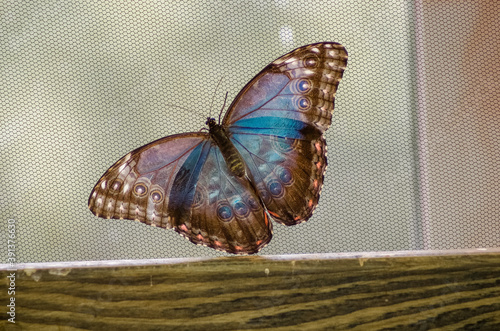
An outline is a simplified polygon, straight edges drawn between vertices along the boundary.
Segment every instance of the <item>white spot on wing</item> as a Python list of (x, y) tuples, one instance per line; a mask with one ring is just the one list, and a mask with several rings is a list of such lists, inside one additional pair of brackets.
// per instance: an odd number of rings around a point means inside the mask
[[(123, 170), (127, 165), (125, 162), (124, 164), (123, 164), (119, 167), (118, 172), (122, 172)], [(127, 156), (129, 157), (130, 156), (130, 152)]]

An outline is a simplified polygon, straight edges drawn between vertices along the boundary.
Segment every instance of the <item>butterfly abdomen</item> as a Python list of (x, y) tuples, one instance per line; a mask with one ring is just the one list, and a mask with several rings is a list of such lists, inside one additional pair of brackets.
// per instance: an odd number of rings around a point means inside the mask
[(210, 135), (215, 143), (217, 144), (227, 164), (230, 171), (236, 176), (241, 178), (246, 175), (245, 165), (243, 160), (240, 154), (233, 144), (229, 139), (223, 127), (220, 125), (214, 123), (211, 125), (209, 125), (210, 129)]

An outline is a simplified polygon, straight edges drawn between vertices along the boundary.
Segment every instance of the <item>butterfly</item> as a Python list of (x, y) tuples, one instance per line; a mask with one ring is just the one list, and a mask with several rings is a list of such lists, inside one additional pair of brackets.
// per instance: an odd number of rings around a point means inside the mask
[(210, 117), (206, 121), (208, 132), (203, 131), (177, 134), (162, 138), (130, 152), (111, 166), (95, 185), (88, 202), (91, 212), (98, 217), (135, 220), (154, 226), (173, 229), (194, 243), (235, 254), (255, 254), (272, 239), (272, 219), (284, 225), (294, 225), (308, 220), (317, 206), (327, 164), (325, 139), (323, 133), (330, 126), (336, 91), (347, 64), (347, 52), (342, 45), (332, 42), (323, 42), (300, 47), (276, 59), (255, 76), (238, 94), (228, 109), (221, 123)]

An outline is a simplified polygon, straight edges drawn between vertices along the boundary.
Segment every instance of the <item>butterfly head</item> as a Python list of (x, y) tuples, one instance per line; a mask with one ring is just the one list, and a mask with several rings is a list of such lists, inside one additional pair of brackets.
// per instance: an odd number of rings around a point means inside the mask
[(210, 129), (211, 128), (212, 128), (217, 125), (216, 120), (215, 122), (215, 118), (207, 117), (206, 125), (208, 125)]

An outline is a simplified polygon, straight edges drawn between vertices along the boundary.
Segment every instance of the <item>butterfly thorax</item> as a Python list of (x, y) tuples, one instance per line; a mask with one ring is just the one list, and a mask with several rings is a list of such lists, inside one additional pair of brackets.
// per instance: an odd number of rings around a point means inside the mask
[(245, 167), (244, 162), (240, 154), (236, 148), (230, 140), (223, 126), (216, 123), (214, 118), (207, 118), (207, 123), (209, 127), (209, 133), (212, 139), (218, 146), (228, 166), (230, 171), (236, 176), (241, 178), (246, 175), (246, 171)]

